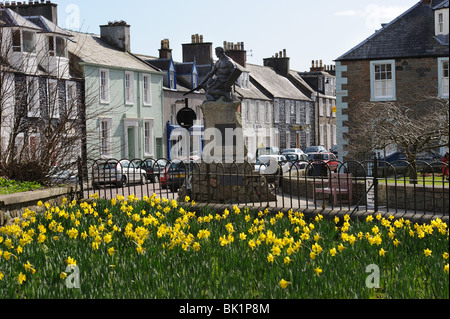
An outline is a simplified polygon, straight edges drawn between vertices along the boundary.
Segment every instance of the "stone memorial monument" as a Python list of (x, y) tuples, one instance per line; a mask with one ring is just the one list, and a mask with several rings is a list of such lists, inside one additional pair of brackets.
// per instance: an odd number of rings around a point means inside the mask
[(201, 107), (205, 120), (205, 147), (203, 151), (202, 162), (194, 165), (189, 185), (191, 189), (187, 189), (186, 185), (181, 188), (179, 195), (182, 201), (187, 194), (196, 202), (207, 202), (228, 204), (233, 203), (247, 203), (252, 202), (257, 203), (273, 201), (277, 199), (268, 186), (265, 177), (254, 171), (253, 165), (246, 160), (248, 152), (244, 142), (241, 114), (239, 110), (241, 103), (233, 94), (233, 87), (242, 73), (242, 68), (226, 55), (224, 49), (220, 47), (215, 49), (218, 60), (211, 71), (199, 85), (199, 86), (187, 94), (202, 88), (206, 91), (206, 100)]

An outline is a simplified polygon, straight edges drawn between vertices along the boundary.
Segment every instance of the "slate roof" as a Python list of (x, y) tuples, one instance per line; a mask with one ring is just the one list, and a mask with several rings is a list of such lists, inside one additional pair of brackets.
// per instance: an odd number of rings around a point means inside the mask
[(336, 59), (336, 61), (353, 60), (381, 59), (388, 58), (421, 57), (442, 56), (449, 56), (448, 40), (446, 46), (435, 37), (434, 8), (447, 4), (448, 7), (448, 0), (434, 0), (431, 6), (424, 6), (421, 1), (361, 43), (343, 55)]
[(260, 87), (267, 91), (268, 94), (273, 98), (278, 98), (298, 100), (311, 101), (311, 99), (305, 95), (287, 78), (278, 74), (275, 70), (269, 67), (250, 64), (246, 64), (246, 69), (250, 71), (250, 75), (251, 79), (255, 82), (256, 87)]
[(29, 21), (20, 15), (8, 8), (4, 9), (2, 9), (4, 8), (0, 9), (0, 27), (19, 27), (31, 29), (39, 31), (41, 31), (41, 28), (35, 24)]
[(102, 67), (107, 67), (134, 70), (153, 73), (159, 71), (133, 55), (129, 53), (118, 50), (104, 41), (97, 35), (74, 32), (70, 32), (73, 36), (73, 40), (68, 42), (69, 52), (80, 58), (81, 62)]
[(42, 29), (42, 33), (53, 33), (58, 34), (69, 37), (73, 36), (67, 31), (61, 28), (49, 20), (42, 16), (27, 16), (26, 19)]

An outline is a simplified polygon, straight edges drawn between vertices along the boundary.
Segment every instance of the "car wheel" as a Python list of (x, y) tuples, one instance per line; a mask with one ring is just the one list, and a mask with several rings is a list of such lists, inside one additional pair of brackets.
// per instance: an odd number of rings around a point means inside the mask
[(122, 176), (122, 178), (121, 182), (118, 182), (118, 187), (126, 187), (127, 185), (127, 178), (126, 176)]
[(146, 185), (147, 183), (147, 179), (146, 175), (142, 175), (141, 178), (141, 185)]

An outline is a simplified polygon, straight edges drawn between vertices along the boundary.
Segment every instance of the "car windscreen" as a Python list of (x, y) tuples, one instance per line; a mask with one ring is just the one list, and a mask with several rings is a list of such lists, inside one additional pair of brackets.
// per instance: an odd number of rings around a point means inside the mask
[(309, 157), (311, 161), (325, 161), (329, 159), (329, 156), (326, 154), (310, 154)]

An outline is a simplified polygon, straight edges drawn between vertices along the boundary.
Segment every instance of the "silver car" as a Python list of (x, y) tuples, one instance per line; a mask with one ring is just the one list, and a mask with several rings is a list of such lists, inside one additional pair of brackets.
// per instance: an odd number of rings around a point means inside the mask
[(143, 185), (147, 183), (147, 173), (145, 170), (141, 169), (135, 164), (127, 160), (115, 161), (117, 160), (111, 160), (109, 161), (97, 162), (94, 166), (92, 172), (92, 185), (94, 189), (98, 189), (102, 185), (112, 185), (118, 187), (124, 187), (129, 184), (134, 183), (139, 183)]

